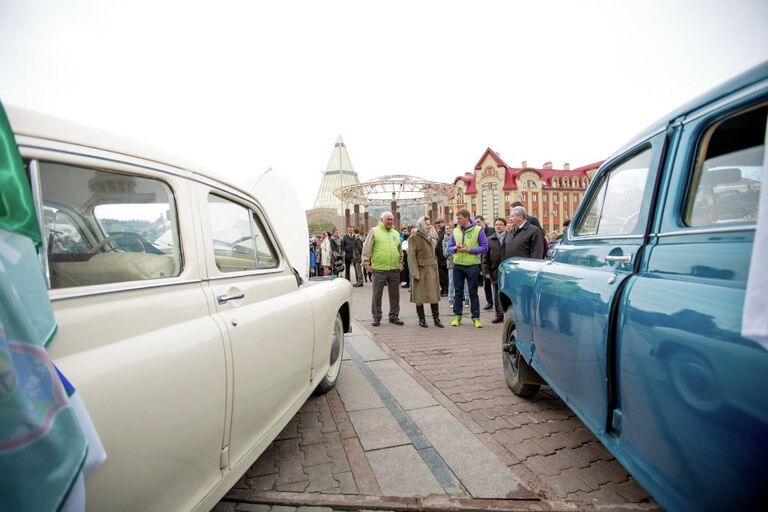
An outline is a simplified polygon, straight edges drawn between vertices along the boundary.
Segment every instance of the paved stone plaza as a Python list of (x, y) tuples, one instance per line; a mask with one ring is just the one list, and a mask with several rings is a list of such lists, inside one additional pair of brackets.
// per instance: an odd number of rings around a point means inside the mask
[[(317, 506), (329, 509), (454, 510), (549, 510), (603, 507), (632, 510), (657, 508), (654, 502), (552, 391), (545, 387), (530, 401), (514, 396), (505, 384), (500, 352), (501, 324), (491, 324), (492, 312), (483, 313), (484, 329), (475, 329), (466, 320), (460, 327), (420, 328), (406, 289), (401, 289), (401, 318), (407, 323), (401, 327), (384, 322), (378, 328), (370, 325), (370, 285), (354, 289), (353, 332), (348, 337), (339, 385), (327, 395), (310, 399), (279, 436), (216, 508), (221, 511), (269, 510), (257, 506), (288, 507)], [(451, 315), (445, 298), (440, 308), (445, 324)], [(384, 312), (388, 306), (385, 293)]]

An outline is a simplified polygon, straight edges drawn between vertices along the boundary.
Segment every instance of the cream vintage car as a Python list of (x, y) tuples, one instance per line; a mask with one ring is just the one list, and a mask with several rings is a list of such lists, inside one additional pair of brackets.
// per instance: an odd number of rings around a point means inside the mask
[(351, 286), (344, 280), (306, 283), (290, 263), (267, 214), (251, 194), (180, 161), (84, 128), (11, 107), (7, 113), (29, 175), (43, 227), (46, 258), (42, 258), (59, 331), (49, 348), (53, 360), (75, 385), (86, 403), (109, 459), (86, 479), (87, 510), (210, 510), (267, 447), (312, 393), (329, 391), (339, 378), (345, 331), (349, 333)]

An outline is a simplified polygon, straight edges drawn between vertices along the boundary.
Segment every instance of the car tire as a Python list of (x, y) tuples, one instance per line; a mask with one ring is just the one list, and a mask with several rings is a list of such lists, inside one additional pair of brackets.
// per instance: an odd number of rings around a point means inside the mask
[(536, 383), (524, 382), (521, 374), (525, 374), (536, 373), (525, 361), (516, 346), (516, 327), (510, 307), (505, 314), (502, 332), (503, 333), (502, 344), (502, 354), (503, 364), (506, 381), (508, 386), (515, 395), (525, 398), (529, 398), (536, 394), (540, 388), (540, 384)]
[(329, 358), (330, 366), (326, 374), (321, 380), (315, 390), (315, 395), (321, 395), (326, 393), (332, 389), (336, 384), (340, 375), (343, 356), (345, 338), (344, 337), (344, 328), (341, 315), (337, 313), (331, 336), (331, 340)]

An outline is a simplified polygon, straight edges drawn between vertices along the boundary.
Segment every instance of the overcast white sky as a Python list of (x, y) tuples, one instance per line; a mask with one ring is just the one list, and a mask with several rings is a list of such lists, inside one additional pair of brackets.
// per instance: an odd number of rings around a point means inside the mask
[(4, 102), (41, 110), (125, 134), (182, 155), (246, 183), (270, 167), (297, 185), (304, 206), (310, 208), (338, 133), (342, 134), (361, 181), (387, 174), (410, 174), (447, 183), (472, 168), (488, 145), (514, 166), (525, 160), (538, 167), (547, 160), (576, 167), (605, 158), (637, 132), (674, 107), (768, 57), (768, 4), (765, 0), (595, 1), (387, 1), (229, 2), (113, 2), (0, 0), (0, 98)]

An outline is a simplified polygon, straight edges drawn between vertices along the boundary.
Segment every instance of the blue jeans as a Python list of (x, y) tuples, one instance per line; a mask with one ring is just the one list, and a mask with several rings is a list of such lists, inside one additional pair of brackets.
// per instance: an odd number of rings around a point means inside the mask
[[(448, 285), (448, 295), (449, 299), (452, 303), (455, 292), (453, 277), (453, 267), (447, 269), (448, 271), (449, 284)], [(468, 301), (469, 300), (468, 289), (465, 289), (464, 294), (464, 299)]]
[(478, 293), (478, 283), (480, 275), (480, 265), (460, 265), (454, 264), (453, 271), (454, 294), (453, 303), (453, 311), (454, 315), (461, 316), (463, 306), (462, 299), (464, 292), (465, 278), (467, 283), (470, 305), (470, 310), (471, 318), (476, 319), (480, 317), (480, 311)]

